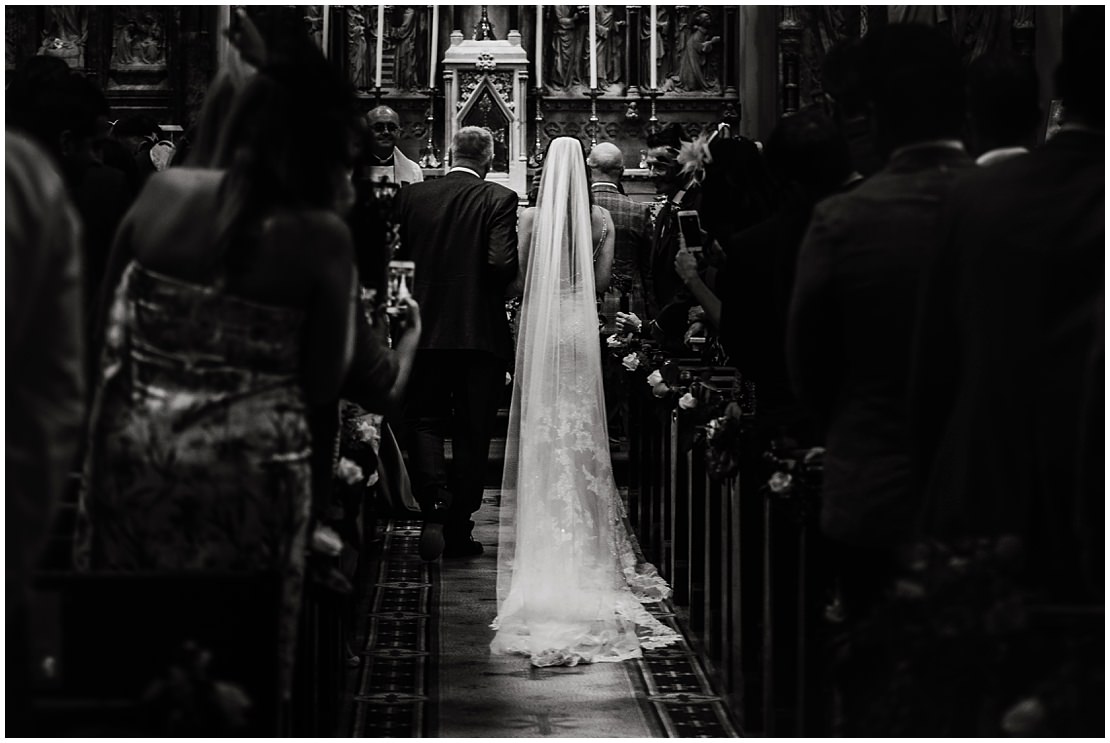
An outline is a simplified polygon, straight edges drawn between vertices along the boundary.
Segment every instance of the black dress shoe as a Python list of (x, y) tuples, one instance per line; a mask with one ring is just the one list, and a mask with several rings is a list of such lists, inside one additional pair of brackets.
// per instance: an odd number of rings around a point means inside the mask
[(481, 555), (485, 552), (482, 544), (469, 536), (466, 540), (449, 542), (446, 545), (443, 552), (443, 556), (447, 558), (472, 557)]

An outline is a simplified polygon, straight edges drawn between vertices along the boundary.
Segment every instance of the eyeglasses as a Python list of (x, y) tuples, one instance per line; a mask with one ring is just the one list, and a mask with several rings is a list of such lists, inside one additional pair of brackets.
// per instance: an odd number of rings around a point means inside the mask
[(388, 132), (393, 133), (398, 131), (399, 127), (396, 123), (390, 122), (377, 122), (372, 125), (373, 132), (380, 133)]

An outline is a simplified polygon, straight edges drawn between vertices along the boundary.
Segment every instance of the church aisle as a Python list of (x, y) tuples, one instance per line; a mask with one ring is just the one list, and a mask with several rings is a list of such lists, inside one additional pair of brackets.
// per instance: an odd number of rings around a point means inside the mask
[[(724, 705), (711, 689), (699, 661), (686, 644), (646, 652), (643, 661), (536, 669), (523, 657), (492, 657), (487, 649), (493, 633), (488, 626), (496, 611), (497, 490), (487, 490), (474, 535), (487, 547), (484, 556), (423, 564), (416, 554), (420, 522), (392, 522), (386, 530), (381, 561), (370, 604), (365, 646), (349, 706), (350, 734), (356, 737), (738, 737)], [(673, 625), (674, 616), (666, 604), (654, 609), (661, 620)]]

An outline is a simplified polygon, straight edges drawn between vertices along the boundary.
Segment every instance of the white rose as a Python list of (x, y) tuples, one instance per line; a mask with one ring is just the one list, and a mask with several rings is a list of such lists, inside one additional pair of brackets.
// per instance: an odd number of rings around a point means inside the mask
[(635, 353), (630, 353), (622, 359), (622, 364), (628, 371), (634, 371), (639, 367), (640, 363), (638, 355)]
[(697, 400), (691, 393), (687, 392), (678, 400), (678, 406), (683, 409), (688, 410), (695, 408), (697, 405)]
[(659, 370), (653, 370), (649, 375), (646, 380), (648, 385), (653, 387), (663, 381), (662, 376)]
[(364, 476), (362, 471), (358, 464), (347, 458), (344, 457), (340, 459), (336, 469), (336, 475), (344, 482), (350, 485), (355, 484), (362, 480)]
[(337, 556), (341, 553), (343, 546), (342, 540), (334, 530), (326, 525), (321, 524), (316, 526), (312, 536), (312, 546), (314, 551), (332, 556)]

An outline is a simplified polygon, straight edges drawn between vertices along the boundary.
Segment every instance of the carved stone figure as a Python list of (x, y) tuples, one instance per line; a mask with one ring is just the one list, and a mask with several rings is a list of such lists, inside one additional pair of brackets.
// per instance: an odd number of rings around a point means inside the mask
[(403, 90), (419, 90), (425, 87), (424, 81), (426, 66), (423, 62), (426, 43), (420, 43), (422, 20), (415, 6), (404, 6), (401, 15), (400, 23), (394, 26), (391, 37), (394, 42), (394, 86)]
[(373, 68), (375, 61), (368, 53), (369, 46), (368, 37), (368, 21), (365, 9), (371, 9), (373, 6), (348, 6), (347, 13), (348, 52), (349, 72), (352, 83), (356, 88), (364, 90), (372, 88), (374, 84), (374, 72)]
[(113, 52), (110, 62), (112, 66), (131, 65), (136, 62), (132, 51), (132, 45), (138, 33), (137, 24), (134, 19), (117, 16), (115, 20)]
[(552, 49), (553, 66), (550, 82), (552, 88), (559, 90), (568, 90), (583, 84), (583, 65), (585, 57), (587, 27), (583, 20), (583, 15), (588, 11), (588, 7), (568, 5), (553, 5), (552, 9), (554, 20), (552, 27)]
[(86, 6), (69, 6), (46, 6), (46, 25), (42, 45), (38, 51), (40, 55), (59, 57), (72, 67), (80, 68), (85, 66), (85, 49), (88, 36), (88, 15)]
[(137, 43), (133, 43), (133, 52), (144, 65), (156, 65), (164, 63), (164, 37), (162, 25), (159, 21), (157, 12), (147, 12), (142, 15), (138, 28), (138, 36)]
[(323, 12), (324, 6), (318, 5), (309, 5), (304, 7), (304, 19), (306, 26), (306, 30), (309, 36), (319, 48), (323, 49)]
[(113, 43), (110, 63), (113, 68), (165, 66), (165, 36), (163, 27), (160, 21), (162, 9), (143, 6), (120, 6), (113, 14)]
[(712, 18), (707, 11), (700, 10), (692, 14), (678, 39), (677, 46), (677, 87), (687, 92), (701, 92), (714, 90), (718, 85), (709, 71), (708, 55), (720, 41), (720, 36), (711, 35)]
[(618, 20), (615, 13), (615, 6), (606, 6), (600, 5), (595, 7), (596, 31), (596, 52), (598, 69), (598, 85), (603, 89), (620, 83), (623, 79), (624, 43), (623, 31), (626, 21)]

